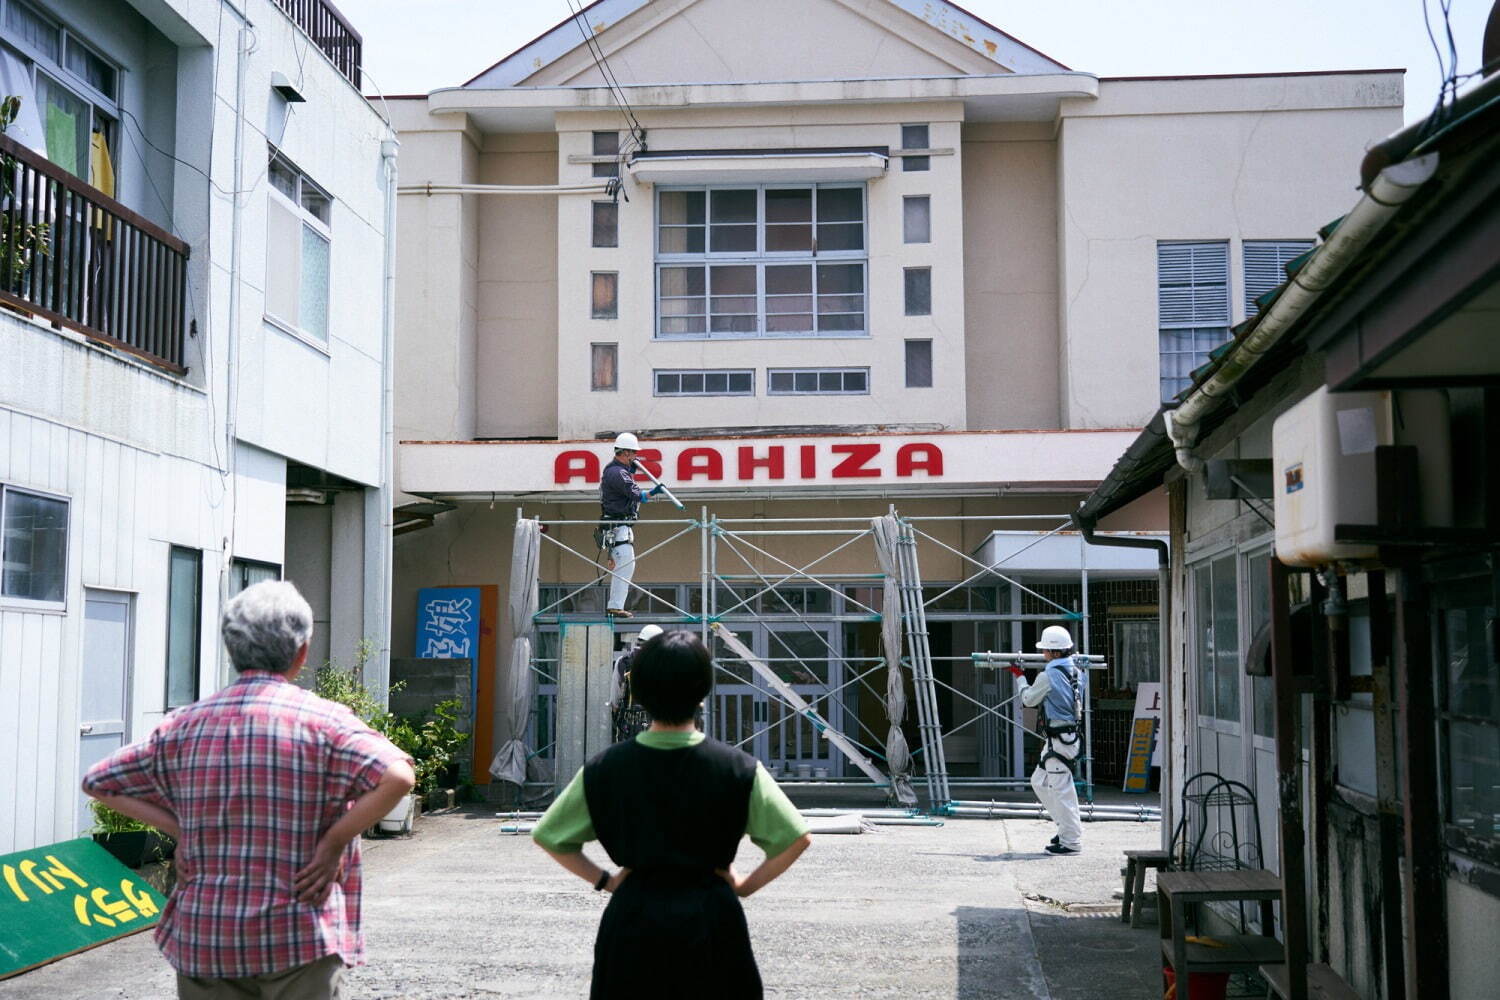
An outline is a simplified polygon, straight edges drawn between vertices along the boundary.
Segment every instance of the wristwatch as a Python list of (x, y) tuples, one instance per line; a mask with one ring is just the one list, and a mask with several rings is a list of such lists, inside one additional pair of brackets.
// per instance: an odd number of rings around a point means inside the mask
[(594, 891), (598, 892), (604, 890), (613, 876), (613, 873), (607, 870), (604, 870), (594, 885)]

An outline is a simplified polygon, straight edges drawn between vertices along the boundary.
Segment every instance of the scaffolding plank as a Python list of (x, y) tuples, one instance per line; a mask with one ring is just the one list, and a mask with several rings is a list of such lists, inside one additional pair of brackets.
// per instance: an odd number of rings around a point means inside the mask
[(566, 785), (589, 758), (609, 746), (610, 720), (608, 706), (613, 630), (609, 624), (564, 623), (561, 627), (560, 658), (558, 666), (556, 705), (556, 779), (559, 790)]

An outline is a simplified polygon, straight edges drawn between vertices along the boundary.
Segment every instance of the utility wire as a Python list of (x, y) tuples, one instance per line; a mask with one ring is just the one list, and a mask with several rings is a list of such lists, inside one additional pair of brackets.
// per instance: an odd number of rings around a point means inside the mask
[(580, 0), (568, 0), (568, 6), (573, 15), (572, 19), (579, 30), (585, 44), (628, 127), (629, 139), (617, 149), (617, 163), (622, 173), (625, 159), (632, 151), (645, 148), (645, 133), (634, 113), (602, 49), (594, 35)]

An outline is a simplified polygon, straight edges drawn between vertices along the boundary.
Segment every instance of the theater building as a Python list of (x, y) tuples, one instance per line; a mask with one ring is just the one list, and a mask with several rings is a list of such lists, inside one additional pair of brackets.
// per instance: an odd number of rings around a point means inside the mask
[[(1400, 71), (1115, 80), (1072, 69), (950, 3), (909, 0), (602, 0), (458, 86), (389, 101), (403, 147), (397, 285), (397, 523), (392, 655), (420, 657), (418, 593), (432, 587), (492, 587), (491, 642), (476, 670), (481, 758), (518, 728), (505, 703), (513, 526), (519, 516), (543, 520), (535, 669), (543, 682), (524, 725), (529, 745), (545, 754), (553, 720), (546, 684), (562, 623), (601, 618), (604, 597), (593, 539), (598, 475), (618, 431), (641, 434), (649, 467), (685, 502), (643, 508), (632, 623), (722, 620), (862, 743), (882, 731), (877, 552), (861, 533), (892, 508), (915, 525), (948, 770), (973, 779), (1019, 774), (1026, 749), (985, 707), (1010, 694), (969, 652), (1023, 647), (1043, 625), (1062, 620), (1111, 665), (1097, 687), (1100, 709), (1158, 671), (1157, 558), (1149, 548), (1087, 549), (1067, 520), (1165, 398), (1175, 395), (1347, 197), (1349, 161), (1401, 122)], [(775, 766), (847, 773), (825, 742), (778, 718), (758, 679), (721, 674), (713, 725)], [(1100, 532), (1166, 533), (1165, 498), (1153, 493), (1101, 521)]]

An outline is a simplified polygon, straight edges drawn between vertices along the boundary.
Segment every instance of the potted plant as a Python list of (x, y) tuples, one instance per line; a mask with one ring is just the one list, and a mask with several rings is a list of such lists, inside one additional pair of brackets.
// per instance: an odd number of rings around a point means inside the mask
[(169, 859), (175, 851), (175, 841), (168, 835), (139, 821), (126, 816), (110, 808), (98, 800), (94, 800), (89, 804), (95, 820), (92, 832), (95, 841), (128, 868), (137, 869), (148, 863)]
[(416, 778), (416, 790), (430, 807), (439, 799), (438, 806), (447, 805), (447, 796), (443, 794), (445, 788), (456, 783), (459, 754), (470, 736), (456, 729), (463, 703), (455, 698), (436, 703), (429, 714), (396, 719), (388, 735), (392, 742), (412, 756)]
[[(22, 293), (27, 286), (35, 257), (50, 254), (49, 223), (26, 223), (17, 202), (19, 196), (15, 189), (16, 179), (19, 175), (16, 158), (8, 154), (0, 154), (0, 286), (10, 293)], [(12, 95), (0, 99), (0, 133), (4, 133), (17, 118), (21, 107), (21, 97)], [(6, 302), (6, 307), (29, 316), (29, 312)]]

